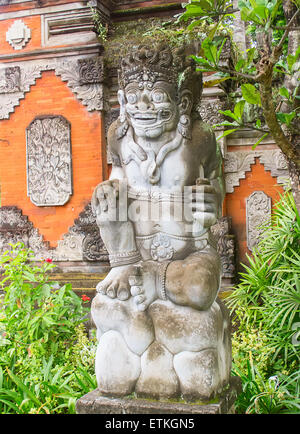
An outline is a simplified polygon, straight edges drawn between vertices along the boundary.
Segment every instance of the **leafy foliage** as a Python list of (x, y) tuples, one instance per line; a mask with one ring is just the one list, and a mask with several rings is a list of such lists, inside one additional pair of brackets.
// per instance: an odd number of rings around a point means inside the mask
[[(273, 413), (277, 412), (295, 412), (300, 410), (300, 398), (299, 394), (300, 380), (300, 371), (299, 366), (300, 358), (298, 337), (300, 325), (300, 219), (291, 193), (286, 193), (277, 204), (272, 216), (271, 224), (266, 227), (262, 238), (252, 256), (248, 257), (249, 265), (244, 265), (245, 272), (241, 273), (240, 282), (226, 301), (229, 306), (239, 328), (233, 335), (233, 350), (234, 368), (237, 374), (241, 376), (243, 381), (243, 393), (239, 400), (240, 411)], [(269, 378), (277, 377), (277, 387)]]
[[(281, 144), (283, 134), (281, 128), (288, 128), (292, 134), (299, 134), (299, 123), (296, 119), (300, 116), (299, 107), (299, 83), (288, 88), (282, 83), (286, 75), (292, 79), (299, 74), (299, 64), (300, 48), (293, 54), (287, 51), (288, 34), (291, 22), (287, 23), (284, 16), (282, 6), (282, 0), (238, 0), (238, 9), (234, 10), (231, 2), (226, 0), (191, 0), (184, 4), (185, 12), (181, 15), (180, 20), (189, 22), (187, 29), (194, 28), (206, 20), (210, 20), (214, 23), (213, 28), (208, 31), (206, 37), (201, 44), (201, 49), (198, 56), (192, 56), (198, 65), (200, 71), (214, 73), (221, 87), (225, 80), (231, 83), (231, 95), (234, 109), (222, 113), (229, 119), (215, 126), (224, 126), (226, 130), (222, 137), (243, 128), (250, 128), (261, 133), (256, 146), (272, 132), (276, 142), (283, 152), (287, 152), (287, 147), (292, 148), (291, 144)], [(224, 65), (221, 54), (226, 38), (232, 40), (232, 30), (237, 11), (248, 29), (249, 46), (244, 53), (232, 43), (234, 50), (233, 65)], [(270, 106), (262, 103), (261, 94), (272, 87), (271, 95), (276, 115), (269, 116)], [(246, 109), (249, 105), (259, 114), (252, 119), (248, 118)], [(260, 112), (264, 113), (263, 126)], [(299, 10), (299, 0), (294, 3)], [(295, 155), (295, 161), (298, 168), (298, 159)], [(238, 114), (236, 108), (239, 103)]]
[(12, 251), (4, 253), (0, 259), (0, 264), (3, 269), (3, 277), (1, 284), (4, 293), (0, 306), (0, 413), (75, 413), (75, 403), (77, 398), (96, 387), (96, 383), (93, 373), (93, 362), (96, 346), (95, 341), (89, 341), (85, 334), (83, 321), (87, 310), (80, 299), (72, 290), (69, 284), (60, 287), (57, 283), (49, 281), (49, 271), (55, 266), (46, 261), (38, 265), (33, 264), (32, 252), (19, 243), (12, 246)]

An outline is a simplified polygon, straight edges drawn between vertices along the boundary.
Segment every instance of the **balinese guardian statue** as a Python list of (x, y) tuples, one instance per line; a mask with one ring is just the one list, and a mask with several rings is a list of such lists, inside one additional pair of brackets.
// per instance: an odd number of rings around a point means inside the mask
[(231, 348), (228, 313), (217, 297), (220, 284), (220, 261), (210, 229), (220, 215), (224, 193), (222, 173), (222, 158), (210, 127), (201, 121), (198, 111), (202, 88), (201, 76), (196, 72), (192, 60), (181, 51), (173, 52), (167, 47), (139, 47), (122, 60), (119, 75), (119, 89), (120, 116), (110, 127), (108, 134), (108, 150), (112, 163), (110, 179), (98, 185), (93, 194), (92, 205), (103, 240), (109, 253), (111, 272), (97, 285), (97, 294), (92, 303), (92, 317), (97, 327), (98, 347), (96, 358), (96, 375), (100, 393), (107, 396), (120, 397), (134, 393), (138, 396), (152, 398), (183, 398), (187, 400), (212, 399), (228, 384), (231, 366)]

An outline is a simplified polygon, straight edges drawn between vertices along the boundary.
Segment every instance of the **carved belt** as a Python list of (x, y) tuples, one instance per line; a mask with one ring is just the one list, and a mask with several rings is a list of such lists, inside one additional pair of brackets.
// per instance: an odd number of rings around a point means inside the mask
[(208, 229), (205, 233), (198, 237), (189, 237), (173, 235), (162, 232), (146, 236), (136, 236), (137, 247), (140, 252), (143, 259), (146, 260), (154, 260), (160, 262), (172, 260), (177, 260), (186, 258), (188, 255), (196, 252), (205, 250), (207, 248), (211, 247), (215, 248), (215, 243), (211, 233)]

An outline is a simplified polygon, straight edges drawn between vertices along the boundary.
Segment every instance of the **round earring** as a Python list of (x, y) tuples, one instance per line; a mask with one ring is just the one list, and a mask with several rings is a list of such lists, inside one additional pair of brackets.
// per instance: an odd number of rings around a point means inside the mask
[(190, 116), (186, 115), (187, 114), (182, 114), (179, 119), (178, 130), (183, 137), (187, 139), (191, 139), (191, 121)]

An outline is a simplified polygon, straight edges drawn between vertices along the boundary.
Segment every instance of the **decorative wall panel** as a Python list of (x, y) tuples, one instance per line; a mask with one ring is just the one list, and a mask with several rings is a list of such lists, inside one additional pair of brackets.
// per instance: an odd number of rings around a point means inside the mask
[(267, 224), (270, 220), (271, 216), (271, 198), (262, 191), (255, 191), (247, 198), (246, 203), (246, 218), (247, 240), (247, 244), (248, 248), (252, 251), (259, 241), (260, 238), (263, 231), (263, 226)]
[(61, 116), (48, 116), (35, 118), (28, 127), (26, 133), (27, 169), (27, 193), (33, 203), (38, 206), (56, 206), (63, 205), (68, 201), (72, 191), (72, 173), (71, 150), (70, 125), (66, 119)]

